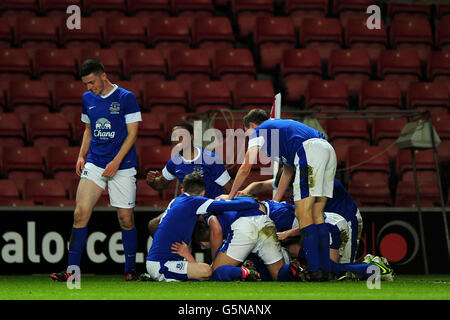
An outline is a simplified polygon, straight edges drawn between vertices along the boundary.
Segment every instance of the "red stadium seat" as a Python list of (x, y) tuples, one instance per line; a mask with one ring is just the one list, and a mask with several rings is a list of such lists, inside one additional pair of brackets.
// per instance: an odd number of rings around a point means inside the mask
[(353, 179), (349, 181), (348, 192), (359, 206), (392, 206), (393, 202), (391, 196), (388, 186), (385, 181), (374, 179), (369, 177), (366, 179), (362, 179), (356, 180)]
[(440, 49), (449, 49), (450, 47), (450, 19), (447, 15), (447, 17), (437, 22), (435, 32), (436, 47)]
[(61, 22), (60, 29), (60, 41), (63, 46), (67, 48), (75, 48), (79, 47), (86, 48), (86, 47), (101, 48), (102, 44), (102, 31), (100, 26), (97, 22), (96, 18), (88, 17), (81, 17), (80, 23), (82, 27), (79, 29), (68, 29), (65, 24), (67, 24), (65, 20)]
[(12, 28), (8, 19), (4, 17), (0, 17), (0, 47), (3, 48), (10, 48), (13, 44), (13, 37)]
[(84, 7), (84, 11), (87, 15), (98, 16), (106, 16), (115, 15), (124, 16), (127, 12), (127, 7), (126, 0), (92, 0), (88, 1), (83, 1)]
[(395, 144), (395, 140), (396, 141), (401, 131), (405, 126), (408, 121), (404, 118), (391, 118), (387, 119), (373, 119), (372, 126), (372, 142), (376, 145), (381, 146), (386, 148), (389, 147), (389, 150), (387, 151), (390, 161), (395, 161), (397, 155), (398, 149)]
[(341, 22), (345, 26), (347, 23), (348, 19), (353, 18), (367, 18), (367, 14), (366, 12), (368, 7), (375, 4), (375, 0), (333, 0), (333, 13), (338, 16)]
[(190, 108), (196, 112), (200, 112), (213, 109), (231, 109), (233, 105), (233, 102), (230, 90), (226, 82), (220, 81), (210, 81), (206, 82), (201, 81), (197, 82), (193, 82), (191, 86), (190, 95)]
[(39, 114), (31, 114), (27, 122), (27, 126), (28, 140), (35, 146), (40, 147), (41, 151), (45, 153), (49, 146), (69, 146), (71, 139), (71, 130), (69, 122), (63, 113), (39, 113)]
[(342, 80), (346, 85), (350, 95), (357, 96), (359, 93), (363, 82), (369, 80), (371, 75), (371, 67), (369, 55), (365, 49), (351, 49), (349, 50), (333, 50), (328, 62), (329, 72), (329, 76), (336, 80)]
[[(429, 170), (434, 171), (436, 170), (435, 165), (434, 159), (433, 150), (415, 150), (416, 170)], [(397, 173), (401, 179), (405, 172), (413, 170), (412, 161), (411, 151), (403, 149), (404, 150), (399, 150), (396, 163), (397, 167)]]
[(81, 112), (81, 98), (86, 90), (86, 88), (81, 81), (55, 81), (54, 100), (54, 105), (55, 109), (61, 112)]
[(75, 165), (77, 161), (80, 149), (79, 147), (49, 147), (47, 154), (47, 164), (48, 176), (58, 178), (58, 173), (63, 171), (68, 172), (75, 176), (72, 178), (76, 178), (75, 171)]
[(78, 72), (75, 59), (70, 50), (66, 49), (37, 49), (34, 56), (35, 76), (42, 80), (77, 80)]
[(160, 192), (155, 190), (152, 188), (147, 184), (145, 179), (139, 179), (137, 180), (136, 201), (136, 205), (141, 206), (151, 206), (155, 203), (159, 202), (161, 200), (161, 196), (162, 196)]
[(388, 45), (388, 41), (387, 30), (383, 20), (380, 21), (380, 29), (367, 29), (367, 18), (350, 18), (344, 28), (345, 32), (345, 45), (353, 49), (363, 48), (368, 52), (371, 62), (373, 63), (377, 61), (381, 51), (386, 50)]
[(233, 49), (235, 40), (232, 27), (230, 21), (225, 17), (197, 17), (194, 22), (192, 29), (192, 39), (193, 45), (199, 48), (230, 49)]
[(164, 128), (165, 127), (167, 140), (170, 141), (171, 139), (172, 130), (176, 123), (181, 122), (189, 122), (192, 124), (194, 120), (197, 120), (198, 118), (193, 117), (194, 113), (180, 112), (166, 112), (164, 113), (158, 113), (159, 116)]
[(433, 37), (431, 27), (427, 18), (397, 18), (392, 21), (390, 31), (390, 40), (392, 48), (397, 49), (412, 49), (417, 51), (422, 62), (425, 63), (428, 59), (430, 53), (433, 47)]
[(172, 3), (173, 13), (178, 16), (186, 17), (189, 24), (191, 27), (196, 17), (202, 16), (203, 17), (212, 17), (214, 13), (214, 5), (212, 0), (173, 0)]
[(299, 29), (305, 17), (325, 17), (328, 11), (328, 0), (286, 0), (285, 5), (285, 12), (293, 22), (296, 29)]
[(162, 54), (159, 50), (151, 49), (127, 49), (125, 56), (123, 60), (123, 64), (124, 74), (132, 80), (136, 81), (143, 80), (164, 80), (166, 72), (166, 67), (164, 58)]
[(162, 170), (166, 164), (169, 159), (171, 158), (172, 146), (153, 146), (149, 147), (143, 147), (140, 149), (139, 156), (141, 163), (140, 167), (140, 171), (142, 174), (146, 173), (149, 169), (158, 170)]
[(241, 109), (246, 109), (261, 108), (270, 111), (274, 101), (274, 91), (272, 82), (268, 81), (236, 81), (236, 87), (234, 90), (234, 108)]
[(428, 110), (432, 113), (438, 113), (447, 114), (449, 109), (449, 95), (447, 85), (443, 83), (437, 82), (433, 83), (423, 82), (419, 82), (415, 83), (411, 83), (408, 89), (407, 96), (407, 108), (416, 109), (424, 109)]
[(66, 193), (64, 187), (60, 181), (55, 179), (28, 179), (25, 181), (24, 198), (26, 200), (33, 200), (36, 204), (43, 203), (43, 201), (52, 200), (67, 200)]
[(449, 15), (450, 15), (450, 4), (447, 4), (441, 3), (436, 5), (437, 13), (437, 18), (440, 19), (441, 19)]
[(418, 17), (431, 18), (431, 6), (428, 4), (423, 4), (417, 3), (413, 4), (409, 3), (389, 2), (388, 5), (388, 10), (387, 15), (391, 20), (395, 20), (396, 18), (405, 17), (409, 18), (410, 17)]
[(169, 16), (172, 11), (171, 6), (169, 0), (154, 0), (150, 1), (146, 0), (128, 0), (128, 11), (129, 15), (133, 16), (135, 15), (139, 17), (144, 16)]
[(306, 97), (306, 104), (307, 108), (320, 109), (337, 109), (344, 110), (349, 108), (349, 104), (348, 91), (343, 81), (333, 80), (310, 80), (307, 88)]
[(139, 137), (141, 138), (145, 137), (146, 138), (152, 137), (152, 138), (160, 140), (160, 142), (164, 142), (166, 139), (165, 132), (159, 118), (156, 113), (150, 113), (146, 112), (142, 114), (142, 121), (139, 125)]
[[(67, 17), (67, 8), (72, 5), (75, 5), (81, 8), (82, 8), (82, 0), (39, 0), (39, 7), (42, 14), (46, 16), (62, 16)], [(83, 27), (84, 29), (84, 24)]]
[[(49, 112), (51, 104), (51, 99), (49, 89), (44, 81), (11, 81), (10, 86), (10, 91), (9, 106), (16, 112), (20, 112), (23, 121), (25, 119), (27, 114), (36, 113)], [(23, 114), (25, 117), (22, 117)]]
[(168, 61), (169, 75), (176, 80), (199, 80), (208, 81), (212, 75), (211, 65), (208, 53), (205, 49), (172, 49)]
[(21, 120), (17, 114), (13, 113), (0, 113), (0, 146), (15, 146), (19, 147), (23, 145), (26, 140), (24, 126)]
[(394, 81), (368, 81), (363, 83), (361, 90), (359, 106), (364, 109), (400, 109), (402, 106), (402, 96), (399, 84)]
[(114, 48), (122, 47), (131, 48), (139, 48), (144, 49), (146, 45), (146, 39), (145, 30), (144, 26), (139, 18), (133, 17), (111, 17), (107, 19), (105, 24), (104, 35), (105, 45), (110, 46)]
[(0, 4), (0, 15), (5, 16), (15, 15), (26, 16), (31, 16), (29, 15), (36, 16), (39, 12), (39, 8), (37, 5), (36, 1), (32, 0), (3, 0)]
[(440, 51), (432, 51), (427, 65), (428, 66), (427, 73), (428, 78), (430, 81), (443, 82), (450, 82), (450, 51), (438, 50)]
[(301, 46), (307, 48), (316, 48), (318, 51), (322, 61), (328, 60), (332, 50), (341, 48), (342, 40), (342, 30), (339, 21), (335, 18), (305, 18), (300, 29), (300, 38)]
[(81, 120), (81, 109), (80, 107), (79, 111), (75, 111), (69, 110), (69, 112), (65, 112), (65, 116), (69, 122), (72, 130), (73, 143), (76, 145), (80, 145), (82, 137), (84, 133), (85, 129), (85, 125)]
[(273, 0), (232, 0), (232, 10), (234, 17), (235, 21), (237, 21), (240, 39), (248, 37), (254, 28), (256, 23), (256, 18), (260, 16), (272, 16), (274, 12), (273, 4)]
[(20, 194), (16, 184), (13, 180), (9, 180), (3, 179), (1, 180), (0, 181), (0, 201), (11, 200), (20, 200)]
[[(396, 200), (395, 202), (396, 206), (409, 207), (417, 207), (417, 199), (415, 183), (412, 181), (400, 181), (397, 186), (396, 191)], [(437, 180), (425, 182), (423, 181), (418, 181), (418, 185), (420, 198), (421, 202), (421, 206), (427, 207), (430, 206), (440, 206), (440, 197), (438, 185)]]
[(256, 70), (253, 57), (249, 49), (217, 49), (214, 60), (214, 66), (215, 76), (223, 80), (256, 80)]
[(175, 81), (158, 81), (149, 81), (144, 92), (144, 110), (149, 110), (155, 113), (166, 112), (185, 112), (188, 108), (187, 96), (185, 91), (181, 84)]
[(120, 87), (131, 92), (135, 94), (137, 100), (140, 107), (142, 108), (143, 105), (142, 90), (138, 83), (134, 81), (116, 81), (116, 84)]
[(390, 173), (389, 159), (384, 147), (376, 146), (349, 146), (348, 151), (348, 159), (347, 168), (349, 176), (353, 179), (357, 179), (359, 172), (376, 172), (382, 174), (377, 177), (383, 177), (387, 185)]
[(287, 17), (258, 17), (256, 20), (256, 25), (254, 31), (254, 43), (259, 53), (260, 59), (260, 68), (263, 70), (273, 70), (280, 64), (284, 49), (294, 49), (296, 45), (296, 36), (294, 26), (291, 20)]
[(119, 57), (117, 53), (114, 49), (102, 49), (88, 48), (83, 50), (82, 48), (80, 58), (78, 62), (80, 69), (82, 64), (86, 59), (96, 59), (101, 61), (104, 66), (106, 72), (110, 81), (118, 81), (122, 77), (122, 73), (121, 62)]
[(50, 18), (46, 17), (21, 17), (16, 20), (15, 27), (15, 39), (16, 45), (26, 48), (35, 48), (39, 47), (56, 48), (58, 44), (58, 38), (57, 29), (54, 23)]
[(44, 161), (38, 148), (34, 147), (4, 147), (3, 152), (3, 166), (5, 173), (9, 174), (14, 171), (23, 171), (27, 172), (34, 171), (39, 173), (43, 177), (46, 170)]
[(7, 48), (3, 49), (0, 49), (0, 78), (4, 79), (13, 80), (28, 80), (32, 78), (33, 72), (31, 64), (31, 60), (26, 50), (17, 48)]
[(420, 81), (422, 75), (421, 72), (421, 63), (417, 51), (413, 50), (387, 50), (382, 52), (381, 52), (378, 63), (378, 76), (383, 79), (396, 81), (399, 83), (402, 93), (407, 91), (410, 82), (415, 82)]
[(439, 115), (435, 115), (432, 117), (433, 125), (438, 134), (441, 139), (450, 139), (450, 125), (449, 127), (450, 119), (450, 115), (446, 114), (437, 114)]
[(148, 44), (157, 48), (172, 48), (176, 47), (189, 48), (191, 41), (191, 37), (189, 27), (186, 19), (182, 17), (157, 17), (150, 19), (148, 25)]

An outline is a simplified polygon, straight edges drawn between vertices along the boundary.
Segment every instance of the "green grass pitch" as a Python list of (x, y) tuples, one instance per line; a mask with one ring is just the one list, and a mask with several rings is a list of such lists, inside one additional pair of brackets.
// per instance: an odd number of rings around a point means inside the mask
[(366, 281), (352, 282), (305, 283), (261, 282), (194, 282), (172, 283), (142, 282), (125, 282), (123, 276), (91, 275), (86, 275), (81, 278), (81, 289), (68, 289), (66, 283), (53, 282), (47, 275), (16, 276), (0, 276), (0, 300), (149, 300), (342, 300), (450, 300), (450, 275), (399, 275), (394, 282), (380, 282), (380, 289), (368, 289)]

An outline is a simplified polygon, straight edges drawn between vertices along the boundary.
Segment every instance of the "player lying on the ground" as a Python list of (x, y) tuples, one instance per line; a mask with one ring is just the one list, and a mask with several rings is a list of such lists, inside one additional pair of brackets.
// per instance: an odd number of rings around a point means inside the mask
[[(341, 230), (346, 230), (342, 223), (340, 217), (344, 218), (348, 226), (349, 231), (342, 234), (342, 239), (348, 239), (348, 241), (343, 241), (343, 245), (336, 248), (340, 251), (330, 252), (332, 261), (345, 263), (354, 262), (355, 257), (362, 231), (363, 225), (362, 217), (356, 204), (352, 198), (345, 189), (343, 185), (336, 178), (334, 179), (333, 198), (328, 199), (324, 209), (328, 218), (328, 222), (334, 221), (336, 226)], [(266, 191), (276, 189), (278, 186), (283, 169), (282, 167), (275, 178), (263, 181), (253, 182), (241, 192), (249, 194), (255, 194)], [(287, 191), (288, 198), (291, 199), (292, 191), (292, 182)], [(330, 224), (328, 224), (328, 229), (330, 229)]]
[(248, 255), (252, 253), (259, 257), (267, 269), (272, 280), (281, 281), (304, 280), (301, 267), (297, 264), (289, 265), (289, 259), (285, 260), (280, 244), (276, 236), (276, 229), (274, 223), (268, 216), (265, 211), (266, 209), (264, 205), (260, 204), (259, 208), (243, 211), (226, 212), (217, 215), (211, 214), (208, 219), (208, 223), (210, 227), (210, 237), (211, 243), (215, 243), (218, 238), (221, 243), (224, 238), (226, 240), (214, 256), (212, 268), (213, 272), (212, 280), (221, 281), (229, 281), (241, 279), (246, 276), (247, 269), (252, 273), (252, 268), (248, 268), (244, 266), (240, 267)]
[[(205, 182), (205, 197), (213, 199), (225, 192), (229, 192), (232, 185), (232, 180), (222, 161), (217, 155), (212, 152), (199, 147), (194, 147), (194, 130), (192, 125), (188, 122), (179, 122), (172, 128), (172, 140), (174, 147), (181, 150), (174, 153), (172, 157), (168, 161), (161, 173), (157, 171), (149, 171), (146, 177), (146, 181), (149, 186), (156, 190), (161, 190), (166, 189), (173, 180), (177, 179), (182, 184), (184, 177), (193, 172), (198, 172), (203, 178)], [(161, 214), (150, 221), (148, 226), (150, 235), (153, 236), (161, 218)]]
[(169, 205), (163, 216), (154, 236), (153, 242), (148, 254), (146, 263), (147, 271), (151, 278), (158, 281), (185, 281), (190, 279), (201, 280), (208, 280), (212, 274), (211, 268), (208, 264), (186, 261), (180, 256), (171, 252), (171, 245), (176, 242), (189, 244), (198, 217), (212, 211), (220, 212), (230, 210), (245, 210), (258, 208), (259, 204), (253, 199), (246, 197), (241, 197), (231, 201), (225, 201), (209, 199), (204, 197), (205, 191), (205, 183), (202, 177), (197, 173), (193, 173), (186, 175), (183, 181), (184, 193), (174, 199)]

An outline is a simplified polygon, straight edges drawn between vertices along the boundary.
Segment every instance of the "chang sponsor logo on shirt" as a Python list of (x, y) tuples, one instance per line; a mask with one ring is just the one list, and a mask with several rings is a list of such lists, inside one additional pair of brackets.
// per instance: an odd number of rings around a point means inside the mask
[(110, 121), (105, 118), (101, 118), (96, 121), (95, 126), (94, 133), (94, 137), (104, 140), (111, 138), (111, 139), (115, 137), (115, 131), (110, 130), (112, 129)]

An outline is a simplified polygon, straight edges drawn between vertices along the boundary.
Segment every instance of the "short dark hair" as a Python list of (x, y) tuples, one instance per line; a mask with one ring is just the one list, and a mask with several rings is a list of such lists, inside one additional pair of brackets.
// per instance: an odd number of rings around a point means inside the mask
[(191, 135), (191, 137), (194, 133), (194, 129), (191, 123), (184, 121), (180, 122), (178, 122), (172, 127), (181, 127), (186, 129)]
[(82, 77), (86, 76), (92, 73), (99, 75), (103, 74), (105, 71), (103, 64), (98, 60), (94, 59), (88, 59), (83, 62), (83, 63), (81, 67), (81, 77)]
[(266, 111), (262, 109), (253, 109), (250, 111), (248, 113), (243, 119), (245, 128), (249, 128), (250, 124), (250, 122), (252, 122), (258, 125), (259, 125), (270, 118), (268, 116)]
[(184, 177), (183, 182), (183, 187), (184, 191), (192, 195), (200, 195), (203, 190), (205, 190), (205, 182), (200, 174), (196, 172), (192, 172)]

